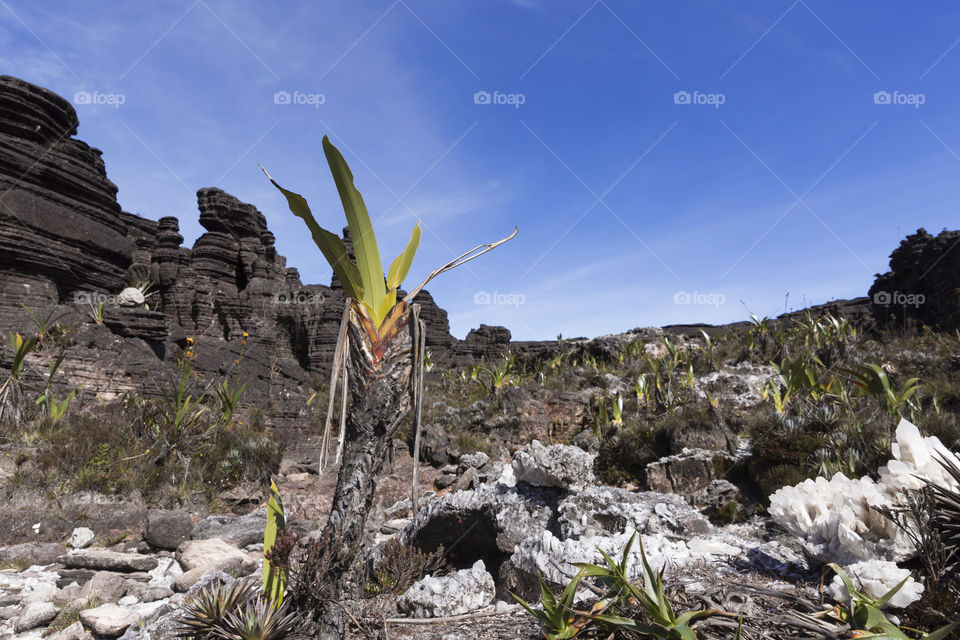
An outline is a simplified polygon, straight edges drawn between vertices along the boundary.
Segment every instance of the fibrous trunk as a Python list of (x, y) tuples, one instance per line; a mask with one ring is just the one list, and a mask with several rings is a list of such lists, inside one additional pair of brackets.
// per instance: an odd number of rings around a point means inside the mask
[(412, 332), (419, 321), (414, 308), (405, 310), (392, 330), (378, 341), (368, 322), (351, 305), (347, 327), (348, 345), (347, 352), (350, 404), (347, 412), (344, 449), (331, 511), (324, 533), (328, 546), (327, 553), (335, 554), (336, 561), (324, 581), (324, 599), (329, 602), (321, 616), (319, 637), (326, 639), (343, 637), (347, 622), (345, 613), (335, 602), (341, 596), (342, 578), (352, 565), (362, 540), (366, 519), (373, 501), (377, 478), (387, 458), (392, 437), (410, 407), (414, 356)]

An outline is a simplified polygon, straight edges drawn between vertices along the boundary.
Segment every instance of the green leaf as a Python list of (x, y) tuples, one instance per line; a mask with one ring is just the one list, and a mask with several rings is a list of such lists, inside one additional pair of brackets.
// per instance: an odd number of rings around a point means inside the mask
[[(350, 231), (358, 270), (363, 289), (363, 300), (374, 309), (379, 309), (382, 300), (386, 294), (382, 263), (371, 221), (361, 195), (354, 185), (354, 177), (341, 153), (325, 135), (322, 141), (324, 151), (342, 203)], [(374, 317), (378, 329), (383, 317)]]
[(390, 312), (396, 304), (396, 291), (391, 289), (381, 301), (380, 305), (376, 311), (377, 316), (381, 319), (378, 322), (378, 327), (389, 314)]
[(286, 198), (291, 212), (305, 221), (315, 243), (320, 250), (340, 281), (347, 295), (359, 301), (363, 299), (364, 291), (360, 272), (357, 266), (350, 259), (342, 239), (337, 235), (319, 226), (314, 217), (306, 201), (301, 195), (281, 187), (261, 165), (262, 170), (272, 183)]
[(279, 532), (285, 529), (285, 517), (281, 498), (275, 483), (271, 481), (270, 490), (270, 496), (267, 507), (267, 521), (265, 529), (263, 549), (264, 558), (263, 563), (263, 592), (269, 596), (271, 602), (277, 607), (281, 605), (285, 589), (285, 582), (278, 567), (276, 571), (265, 557), (274, 545)]
[(411, 234), (410, 240), (401, 254), (392, 263), (388, 273), (387, 282), (387, 290), (394, 290), (398, 288), (406, 277), (412, 264), (412, 262), (418, 248), (421, 237), (420, 221), (418, 221)]
[(669, 632), (661, 627), (641, 623), (632, 619), (623, 617), (603, 614), (589, 615), (590, 618), (606, 624), (614, 626), (623, 630), (639, 634), (652, 636), (661, 640), (670, 640)]
[(909, 575), (902, 580), (902, 581), (892, 588), (884, 595), (877, 599), (873, 603), (878, 609), (881, 608), (904, 586), (911, 576)]
[(945, 626), (935, 631), (923, 636), (921, 640), (942, 640), (947, 637), (950, 633), (960, 625), (960, 620), (951, 624)]

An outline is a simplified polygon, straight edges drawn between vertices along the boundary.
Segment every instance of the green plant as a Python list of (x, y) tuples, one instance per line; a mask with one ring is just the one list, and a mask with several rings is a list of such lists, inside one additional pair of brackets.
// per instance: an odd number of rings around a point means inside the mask
[[(941, 541), (945, 555), (943, 564), (945, 576), (953, 581), (958, 592), (960, 592), (960, 491), (954, 490), (932, 483), (928, 483), (929, 489), (932, 493), (932, 499), (930, 525)], [(940, 454), (938, 461), (960, 486), (960, 468), (955, 462)]]
[(46, 389), (43, 395), (38, 397), (35, 402), (37, 405), (41, 405), (45, 407), (47, 417), (51, 426), (55, 426), (61, 422), (67, 411), (71, 402), (75, 397), (81, 387), (79, 386), (74, 389), (63, 399), (57, 400), (51, 388)]
[[(638, 535), (636, 531), (624, 547), (619, 562), (598, 548), (607, 566), (603, 567), (586, 563), (573, 563), (580, 570), (567, 585), (558, 600), (540, 575), (542, 610), (536, 610), (518, 596), (511, 593), (512, 597), (541, 622), (547, 640), (561, 640), (571, 638), (591, 626), (598, 627), (611, 638), (620, 633), (636, 634), (641, 637), (651, 637), (661, 640), (697, 640), (691, 625), (695, 621), (715, 616), (734, 615), (718, 610), (697, 610), (676, 614), (665, 592), (662, 581), (663, 571), (654, 572), (646, 559), (641, 538), (640, 552), (643, 585), (634, 584), (628, 577), (629, 554)], [(589, 612), (575, 610), (572, 605), (580, 581), (592, 578), (597, 579), (607, 589)], [(634, 613), (639, 613), (651, 620), (652, 624), (640, 622)], [(740, 639), (739, 627), (734, 639)]]
[(224, 640), (282, 640), (293, 633), (300, 617), (294, 612), (290, 612), (285, 606), (276, 607), (268, 601), (261, 599), (253, 599), (238, 609), (227, 612), (216, 633), (216, 638)]
[(499, 364), (495, 365), (481, 366), (477, 374), (477, 382), (484, 383), (480, 378), (482, 374), (486, 374), (489, 381), (489, 391), (492, 397), (500, 394), (505, 387), (512, 386), (517, 381), (513, 374), (516, 364), (516, 358), (514, 354), (508, 352)]
[(63, 314), (58, 312), (55, 306), (47, 310), (34, 311), (21, 302), (21, 306), (25, 310), (35, 326), (36, 330), (36, 336), (41, 343), (49, 336), (61, 330), (59, 320)]
[[(318, 225), (303, 196), (281, 187), (264, 171), (273, 184), (286, 198), (291, 211), (306, 222), (315, 242), (341, 282), (347, 295), (359, 303), (373, 322), (375, 329), (381, 330), (388, 315), (396, 304), (396, 292), (409, 270), (420, 241), (421, 233), (419, 221), (415, 226), (408, 244), (391, 265), (385, 284), (380, 254), (371, 222), (361, 195), (354, 185), (353, 175), (339, 151), (325, 135), (321, 142), (341, 200), (353, 241), (356, 263), (351, 261), (341, 238)], [(406, 297), (410, 301), (422, 287), (423, 284)]]
[(221, 381), (213, 386), (215, 395), (218, 402), (220, 419), (224, 425), (229, 425), (233, 423), (237, 407), (248, 382), (239, 383), (239, 374), (232, 382), (229, 378), (225, 378)]
[(92, 300), (88, 303), (90, 307), (89, 316), (97, 325), (103, 324), (104, 318), (104, 302), (100, 301), (96, 305)]
[(694, 621), (728, 613), (716, 610), (694, 610), (677, 615), (665, 593), (662, 580), (663, 569), (655, 573), (646, 558), (641, 537), (640, 541), (642, 586), (632, 583), (627, 574), (630, 549), (639, 535), (635, 532), (625, 547), (618, 562), (598, 548), (606, 563), (606, 567), (583, 563), (574, 563), (583, 578), (597, 578), (608, 590), (606, 599), (614, 609), (626, 613), (636, 604), (653, 622), (652, 626), (622, 615), (592, 614), (587, 617), (601, 623), (607, 631), (623, 630), (664, 640), (695, 640), (696, 636), (691, 626)]
[[(834, 563), (826, 564), (825, 570), (832, 570), (841, 578), (849, 597), (849, 602), (837, 604), (832, 613), (839, 622), (850, 625), (856, 638), (875, 638), (879, 640), (912, 640), (901, 628), (887, 619), (880, 609), (904, 586), (909, 576), (882, 596), (875, 598), (856, 589), (848, 576), (840, 566)], [(943, 640), (960, 624), (959, 620), (930, 633), (922, 633), (917, 640)]]
[(18, 380), (25, 366), (25, 357), (35, 350), (41, 339), (38, 335), (25, 339), (18, 333), (9, 333), (9, 342), (10, 348), (13, 353), (13, 360), (10, 368), (9, 379)]
[(446, 565), (444, 547), (440, 546), (432, 552), (425, 552), (415, 547), (403, 545), (395, 539), (391, 539), (384, 545), (380, 558), (372, 570), (367, 570), (367, 580), (363, 590), (369, 595), (378, 595), (386, 593), (397, 594), (403, 593), (414, 583), (428, 574), (436, 576), (447, 573), (450, 568)]
[(577, 588), (581, 578), (581, 574), (577, 574), (564, 589), (559, 599), (556, 598), (542, 577), (538, 575), (541, 592), (541, 610), (535, 609), (514, 593), (509, 594), (522, 606), (541, 623), (543, 635), (549, 640), (565, 640), (573, 637), (579, 633), (583, 626), (583, 620), (578, 620), (572, 607)]
[(19, 422), (23, 400), (20, 380), (25, 364), (27, 356), (39, 346), (40, 338), (36, 336), (24, 339), (19, 333), (9, 333), (9, 344), (13, 357), (9, 372), (6, 378), (0, 386), (0, 423), (8, 421), (15, 423)]
[(862, 395), (876, 397), (880, 399), (888, 413), (893, 416), (902, 417), (902, 411), (904, 406), (909, 404), (918, 390), (919, 379), (914, 377), (905, 380), (899, 389), (891, 382), (885, 370), (879, 365), (868, 363), (841, 370), (848, 375), (850, 380), (860, 391)]
[(187, 357), (179, 362), (179, 376), (169, 384), (160, 386), (159, 390), (161, 395), (157, 402), (158, 412), (153, 417), (152, 424), (154, 435), (159, 445), (168, 454), (174, 450), (182, 451), (192, 437), (205, 430), (202, 419), (207, 409), (202, 405), (207, 398), (204, 390), (195, 395), (193, 389), (195, 376)]
[(180, 624), (177, 630), (177, 637), (192, 640), (212, 640), (219, 637), (224, 637), (220, 633), (229, 614), (239, 611), (257, 598), (256, 588), (253, 581), (247, 579), (234, 581), (228, 588), (216, 579), (201, 590), (196, 597), (185, 604), (180, 615)]
[(265, 596), (276, 608), (282, 604), (286, 588), (287, 572), (283, 566), (275, 566), (269, 559), (269, 554), (273, 548), (279, 534), (284, 534), (286, 524), (282, 501), (275, 483), (271, 482), (269, 490), (270, 495), (267, 507), (267, 521), (264, 535), (263, 552), (264, 556), (263, 565), (263, 585), (262, 590)]

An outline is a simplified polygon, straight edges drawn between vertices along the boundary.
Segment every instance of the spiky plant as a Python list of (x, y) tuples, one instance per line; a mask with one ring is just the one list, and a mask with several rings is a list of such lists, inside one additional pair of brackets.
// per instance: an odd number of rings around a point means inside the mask
[(227, 613), (225, 617), (215, 632), (215, 638), (226, 640), (281, 640), (292, 634), (298, 623), (298, 618), (296, 614), (289, 611), (285, 604), (277, 607), (269, 600), (262, 598), (258, 598), (247, 602), (246, 606)]
[(227, 586), (218, 581), (213, 581), (201, 590), (197, 596), (185, 605), (181, 614), (180, 624), (177, 630), (177, 637), (189, 640), (211, 640), (222, 636), (217, 635), (229, 614), (239, 612), (257, 598), (256, 584), (250, 580), (238, 580)]
[[(945, 567), (945, 575), (958, 591), (960, 588), (960, 491), (937, 485), (932, 483), (928, 483), (934, 497), (933, 514), (931, 521), (931, 527), (938, 533), (946, 555)], [(960, 486), (960, 468), (955, 461), (940, 453), (938, 461)]]

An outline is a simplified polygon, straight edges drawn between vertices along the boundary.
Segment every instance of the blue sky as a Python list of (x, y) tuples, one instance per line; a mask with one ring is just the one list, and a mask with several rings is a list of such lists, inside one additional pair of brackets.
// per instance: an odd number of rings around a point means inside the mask
[(803, 0), (685, 2), (528, 0), (392, 0), (357, 2), (182, 0), (130, 3), (81, 0), (0, 0), (0, 71), (47, 87), (69, 98), (90, 94), (92, 104), (78, 104), (81, 139), (101, 149), (123, 209), (154, 219), (175, 214), (189, 245), (199, 234), (195, 190), (216, 185), (263, 211), (281, 252), (307, 283), (329, 283), (330, 272), (302, 226), (256, 166), (260, 161), (280, 183), (305, 195), (322, 224), (334, 230), (344, 225), (342, 211), (319, 144), (328, 133), (349, 161), (375, 224), (386, 262), (401, 250), (417, 218), (423, 219), (424, 237), (407, 286), (464, 250), (521, 229), (516, 240), (429, 285), (458, 338), (482, 322), (508, 326), (516, 339), (588, 336), (668, 323), (734, 321), (834, 299), (863, 295), (903, 236), (921, 226), (933, 233), (956, 226), (960, 186), (960, 4)]

